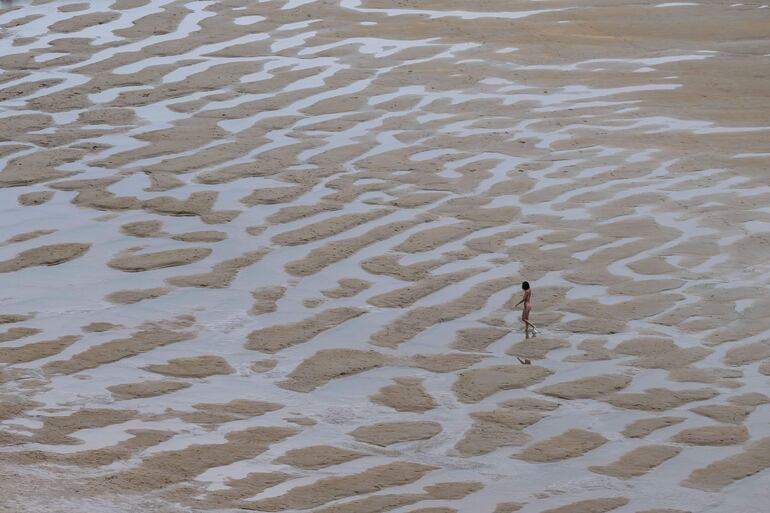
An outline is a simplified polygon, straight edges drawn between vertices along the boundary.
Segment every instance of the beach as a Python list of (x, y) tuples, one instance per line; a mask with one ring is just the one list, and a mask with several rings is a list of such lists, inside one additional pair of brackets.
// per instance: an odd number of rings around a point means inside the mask
[[(0, 4), (0, 510), (7, 513), (260, 512), (365, 513), (761, 513), (770, 499), (770, 99), (770, 6), (761, 2), (358, 0), (19, 0)], [(519, 302), (524, 279), (531, 283), (536, 337), (525, 338)]]

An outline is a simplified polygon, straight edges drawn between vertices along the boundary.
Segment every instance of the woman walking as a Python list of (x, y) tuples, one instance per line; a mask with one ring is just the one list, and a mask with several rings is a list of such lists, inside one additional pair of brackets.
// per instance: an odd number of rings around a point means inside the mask
[(524, 292), (521, 300), (515, 305), (517, 306), (523, 303), (522, 320), (525, 324), (525, 334), (526, 338), (529, 338), (529, 329), (532, 328), (533, 335), (537, 333), (535, 325), (529, 321), (529, 315), (532, 308), (531, 295), (532, 291), (528, 282), (524, 281), (522, 284), (522, 288)]

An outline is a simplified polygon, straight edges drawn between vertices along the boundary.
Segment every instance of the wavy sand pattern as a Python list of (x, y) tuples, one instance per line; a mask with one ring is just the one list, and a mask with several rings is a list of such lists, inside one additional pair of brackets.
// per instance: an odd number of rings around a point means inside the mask
[[(363, 0), (4, 0), (0, 8), (0, 510), (9, 512), (264, 511), (331, 513), (623, 513), (662, 512), (757, 513), (770, 501), (770, 315), (770, 149), (770, 7), (759, 2)], [(525, 341), (514, 307), (523, 278), (534, 283), (534, 320), (543, 333)]]

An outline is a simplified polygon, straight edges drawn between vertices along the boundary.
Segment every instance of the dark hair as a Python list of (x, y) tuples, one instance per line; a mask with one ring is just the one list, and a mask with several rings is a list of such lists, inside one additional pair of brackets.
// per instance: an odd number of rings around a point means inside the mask
[(530, 285), (529, 285), (528, 281), (524, 281), (522, 284), (522, 289), (524, 290), (528, 290), (530, 289)]

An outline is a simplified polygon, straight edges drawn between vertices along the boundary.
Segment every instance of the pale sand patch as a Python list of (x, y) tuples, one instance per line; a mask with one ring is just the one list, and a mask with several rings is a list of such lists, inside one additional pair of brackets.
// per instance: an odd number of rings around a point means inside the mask
[(283, 405), (268, 402), (238, 399), (225, 403), (202, 403), (194, 404), (193, 407), (196, 411), (188, 412), (179, 412), (175, 410), (170, 410), (166, 412), (171, 415), (176, 415), (184, 421), (201, 425), (219, 424), (229, 422), (248, 419), (281, 409)]
[(475, 352), (485, 351), (488, 346), (500, 339), (509, 333), (509, 330), (492, 327), (482, 327), (480, 328), (469, 328), (457, 331), (451, 346), (452, 348), (460, 351)]
[(610, 335), (626, 331), (626, 322), (618, 319), (600, 318), (584, 317), (584, 318), (572, 320), (563, 324), (557, 325), (559, 330), (575, 333), (584, 333), (598, 335)]
[(576, 399), (591, 399), (624, 389), (631, 383), (632, 378), (628, 376), (619, 374), (602, 375), (593, 376), (572, 381), (559, 383), (538, 389), (537, 392), (542, 394), (571, 400)]
[(510, 278), (487, 280), (474, 286), (456, 299), (438, 305), (412, 309), (371, 336), (371, 344), (394, 348), (400, 344), (409, 340), (426, 329), (436, 324), (453, 320), (464, 316), (483, 308), (490, 296), (513, 285), (515, 281)]
[(173, 330), (184, 329), (192, 327), (196, 325), (196, 319), (193, 315), (187, 314), (183, 314), (177, 316), (172, 319), (165, 319), (153, 321), (146, 321), (139, 325), (140, 329), (146, 330), (161, 329), (159, 330), (168, 329)]
[(287, 417), (283, 419), (290, 423), (302, 426), (315, 426), (318, 422), (311, 418), (307, 417)]
[(370, 282), (365, 280), (349, 278), (343, 278), (338, 281), (338, 288), (322, 290), (321, 292), (325, 297), (334, 299), (341, 298), (347, 298), (352, 297), (369, 288), (373, 284)]
[(57, 22), (51, 25), (49, 29), (54, 32), (73, 33), (81, 31), (89, 27), (104, 24), (119, 18), (119, 14), (114, 12), (95, 12), (71, 17)]
[(767, 360), (760, 365), (758, 369), (759, 373), (766, 376), (770, 376), (770, 359)]
[(13, 327), (6, 331), (7, 332), (0, 333), (0, 343), (12, 341), (31, 336), (42, 332), (43, 330), (37, 328), (17, 327)]
[(100, 190), (104, 190), (108, 187), (121, 181), (123, 177), (119, 175), (100, 178), (84, 179), (71, 179), (59, 181), (48, 185), (49, 187), (57, 190), (66, 191)]
[(13, 397), (8, 400), (0, 400), (0, 421), (12, 419), (21, 415), (28, 410), (29, 410), (41, 405), (42, 404), (15, 397)]
[(250, 226), (245, 229), (246, 233), (252, 236), (258, 236), (264, 232), (268, 227), (267, 225), (256, 225), (254, 226)]
[(366, 313), (365, 309), (344, 307), (326, 310), (296, 323), (277, 325), (256, 330), (249, 334), (247, 342), (244, 346), (248, 349), (270, 353), (274, 353), (291, 346), (309, 341), (320, 333), (333, 328), (347, 321)]
[(606, 305), (591, 299), (581, 299), (570, 301), (563, 307), (566, 311), (583, 315), (584, 319), (567, 322), (565, 326), (568, 330), (572, 329), (577, 332), (585, 332), (601, 334), (613, 333), (624, 327), (628, 321), (650, 318), (667, 310), (683, 298), (680, 294), (661, 293), (653, 296), (640, 296), (627, 301)]
[(143, 203), (144, 208), (149, 211), (162, 214), (168, 214), (178, 216), (201, 216), (211, 211), (219, 194), (215, 191), (194, 192), (186, 200), (180, 200), (170, 196), (163, 196), (154, 198)]
[(608, 288), (608, 292), (613, 295), (637, 296), (658, 293), (678, 289), (686, 283), (682, 280), (670, 279), (661, 279), (659, 280), (647, 280), (624, 282), (612, 285)]
[(536, 442), (512, 457), (526, 461), (536, 463), (553, 462), (580, 456), (605, 444), (608, 440), (600, 434), (580, 429), (571, 429), (559, 435)]
[(97, 124), (103, 124), (115, 126), (131, 126), (136, 122), (137, 118), (133, 109), (123, 108), (93, 108), (79, 113), (78, 120), (81, 123), (90, 125)]
[(318, 446), (310, 446), (297, 449), (292, 449), (288, 451), (282, 456), (274, 460), (275, 463), (284, 464), (300, 468), (306, 470), (316, 470), (358, 459), (367, 455), (363, 453), (339, 448), (331, 446), (320, 445)]
[(160, 297), (169, 293), (173, 289), (160, 287), (158, 288), (117, 291), (110, 294), (104, 298), (108, 301), (118, 304), (133, 304), (145, 300)]
[(255, 361), (251, 366), (252, 370), (257, 373), (262, 373), (267, 372), (271, 370), (276, 367), (278, 361), (274, 359), (263, 360)]
[(455, 445), (455, 449), (464, 456), (476, 456), (489, 453), (501, 447), (518, 446), (524, 445), (531, 440), (531, 436), (523, 432), (524, 428), (531, 426), (540, 421), (545, 415), (535, 411), (523, 411), (506, 408), (499, 408), (488, 412), (476, 412), (469, 414), (474, 420), (472, 427), (464, 434), (462, 439)]
[(527, 503), (506, 502), (501, 503), (497, 503), (495, 509), (493, 513), (514, 513), (518, 511), (524, 507)]
[(185, 185), (185, 182), (176, 177), (173, 173), (154, 170), (149, 170), (145, 169), (145, 173), (150, 180), (152, 185), (143, 190), (150, 192), (165, 191), (174, 189)]
[(87, 154), (86, 150), (64, 148), (58, 149), (38, 151), (32, 154), (15, 158), (10, 161), (4, 170), (0, 171), (0, 187), (11, 187), (29, 185), (68, 177), (74, 174), (73, 172), (65, 172), (55, 169), (61, 165), (77, 161)]
[(681, 448), (662, 445), (650, 445), (637, 448), (623, 455), (616, 461), (605, 466), (592, 466), (588, 469), (595, 473), (603, 474), (622, 479), (628, 479), (646, 474), (651, 470), (677, 455), (681, 452)]
[(224, 483), (228, 488), (206, 491), (204, 498), (191, 498), (198, 494), (199, 490), (193, 489), (182, 499), (187, 503), (196, 508), (205, 509), (221, 509), (225, 507), (235, 507), (238, 502), (249, 498), (266, 490), (296, 477), (297, 476), (281, 472), (253, 472), (240, 479), (227, 479)]
[(54, 445), (59, 444), (71, 445), (83, 442), (69, 435), (83, 429), (99, 428), (123, 423), (135, 418), (138, 412), (134, 410), (121, 410), (101, 408), (84, 408), (65, 415), (47, 416), (35, 416), (34, 419), (42, 422), (43, 426), (33, 431), (33, 440), (38, 443)]
[(249, 313), (252, 315), (259, 315), (276, 311), (277, 307), (277, 301), (281, 299), (287, 290), (286, 287), (278, 286), (272, 287), (263, 287), (257, 289), (251, 294), (255, 301)]
[(636, 512), (639, 513), (693, 513), (692, 511), (688, 511), (676, 509), (649, 509), (651, 510), (647, 510)]
[(177, 276), (166, 279), (166, 283), (176, 286), (183, 287), (226, 288), (230, 286), (240, 270), (258, 262), (267, 254), (267, 250), (257, 250), (257, 251), (246, 253), (236, 258), (224, 261), (213, 266), (212, 271), (205, 273), (183, 276)]
[(394, 251), (399, 251), (409, 253), (417, 253), (431, 251), (446, 244), (464, 237), (479, 229), (490, 226), (471, 222), (452, 225), (429, 228), (422, 230), (411, 235), (403, 242), (393, 248)]
[(665, 257), (650, 257), (642, 258), (626, 264), (628, 268), (637, 273), (649, 275), (666, 275), (674, 272), (678, 270), (678, 268), (668, 263)]
[(710, 399), (719, 394), (716, 390), (709, 388), (678, 390), (674, 391), (662, 388), (651, 388), (642, 393), (617, 393), (604, 400), (612, 405), (620, 408), (655, 411), (663, 411), (681, 406), (686, 403)]
[(196, 243), (211, 243), (220, 242), (227, 239), (227, 235), (225, 232), (210, 230), (188, 232), (170, 236), (171, 239), (183, 242)]
[(59, 230), (34, 230), (34, 231), (22, 233), (12, 236), (5, 241), (0, 245), (6, 245), (18, 243), (23, 242), (55, 233)]
[(215, 204), (219, 193), (215, 191), (193, 192), (186, 200), (179, 200), (169, 196), (157, 197), (142, 203), (143, 208), (148, 211), (160, 214), (176, 216), (199, 216), (203, 222), (209, 224), (218, 224), (227, 223), (235, 219), (242, 212), (239, 210), (225, 210), (217, 211), (213, 210)]
[(39, 191), (35, 192), (32, 192), (19, 195), (17, 199), (18, 203), (23, 206), (35, 206), (40, 205), (46, 203), (52, 199), (54, 195), (54, 191)]
[(283, 207), (275, 213), (268, 216), (266, 220), (271, 223), (278, 224), (282, 224), (291, 222), (316, 215), (324, 212), (340, 210), (344, 205), (334, 202), (322, 202), (314, 205), (292, 205)]
[(8, 432), (2, 431), (4, 432), (0, 432), (0, 447), (9, 447), (21, 445), (25, 444), (30, 442), (30, 437), (22, 435), (16, 433)]
[(431, 204), (443, 198), (447, 197), (447, 193), (441, 192), (414, 192), (400, 195), (395, 199), (387, 203), (397, 208), (415, 208)]
[(276, 244), (287, 246), (301, 245), (320, 240), (345, 232), (359, 226), (381, 218), (393, 212), (391, 209), (381, 209), (369, 212), (352, 214), (344, 214), (307, 225), (297, 229), (280, 233), (272, 237), (271, 241)]
[(143, 458), (139, 466), (102, 477), (93, 478), (93, 482), (102, 484), (122, 493), (129, 492), (144, 492), (163, 488), (167, 486), (188, 481), (208, 469), (228, 465), (238, 461), (251, 459), (267, 450), (272, 443), (278, 442), (296, 434), (296, 430), (280, 427), (254, 427), (239, 431), (230, 432), (225, 435), (226, 442), (215, 444), (194, 444), (181, 449), (153, 453)]
[(431, 271), (444, 264), (446, 260), (440, 259), (435, 259), (416, 263), (409, 265), (403, 265), (399, 263), (401, 257), (397, 255), (379, 255), (365, 260), (361, 263), (361, 267), (366, 271), (375, 275), (384, 275), (407, 281), (415, 281), (427, 277)]
[(363, 372), (380, 366), (387, 362), (387, 357), (378, 352), (346, 349), (330, 349), (319, 351), (302, 362), (289, 375), (287, 380), (278, 384), (282, 388), (302, 392), (309, 392), (335, 379)]
[(639, 338), (622, 342), (615, 348), (615, 352), (626, 355), (633, 355), (639, 357), (627, 364), (629, 365), (645, 368), (671, 369), (686, 366), (701, 360), (713, 352), (703, 347), (679, 348), (672, 340), (661, 338)]
[(0, 453), (0, 459), (18, 464), (33, 465), (47, 464), (66, 465), (72, 465), (82, 467), (98, 467), (112, 464), (118, 461), (128, 460), (138, 452), (157, 445), (168, 440), (173, 436), (173, 432), (168, 431), (141, 429), (126, 430), (132, 437), (114, 445), (98, 449), (68, 453), (58, 453), (35, 450), (11, 453)]
[(414, 421), (412, 422), (386, 422), (360, 427), (349, 433), (354, 438), (358, 441), (384, 447), (397, 443), (430, 439), (443, 431), (440, 423), (428, 421)]
[(186, 248), (142, 254), (122, 253), (108, 262), (109, 267), (126, 272), (142, 272), (155, 269), (186, 265), (200, 261), (209, 256), (213, 251), (209, 248)]
[(709, 384), (734, 388), (742, 387), (742, 382), (737, 380), (743, 377), (743, 371), (736, 369), (714, 368), (702, 368), (684, 367), (673, 369), (669, 372), (667, 378), (672, 381), (677, 382), (691, 382)]
[[(269, 205), (283, 203), (290, 203), (308, 191), (308, 187), (296, 185), (292, 186), (278, 187), (258, 189), (246, 196), (240, 199), (240, 202), (249, 207), (253, 207), (259, 205)], [(236, 176), (242, 176), (240, 173)], [(210, 183), (210, 181), (203, 183)]]
[(128, 400), (142, 398), (155, 397), (190, 387), (189, 383), (160, 380), (151, 380), (142, 382), (114, 385), (106, 388), (111, 392), (114, 399), (119, 400)]
[(716, 425), (685, 429), (681, 431), (671, 438), (671, 441), (691, 445), (717, 446), (732, 445), (743, 443), (749, 439), (749, 432), (744, 426), (726, 425)]
[(553, 401), (528, 397), (524, 398), (508, 400), (498, 404), (502, 407), (525, 411), (533, 411), (548, 412), (557, 409), (561, 404)]
[(308, 276), (316, 273), (328, 266), (351, 256), (366, 247), (374, 243), (386, 240), (404, 231), (425, 221), (423, 218), (409, 221), (399, 221), (386, 224), (373, 228), (364, 234), (356, 237), (330, 242), (311, 251), (308, 255), (301, 259), (287, 263), (285, 267), (286, 271), (295, 276)]
[(117, 196), (113, 193), (103, 188), (84, 188), (78, 192), (72, 203), (81, 207), (97, 209), (97, 210), (116, 211), (138, 209), (141, 203), (135, 196)]
[(377, 394), (369, 398), (374, 402), (394, 409), (401, 412), (414, 412), (421, 413), (432, 409), (436, 407), (436, 403), (433, 399), (427, 392), (422, 385), (423, 380), (419, 378), (394, 378), (394, 384), (386, 386), (380, 389)]
[(310, 309), (316, 308), (325, 302), (325, 299), (319, 298), (310, 298), (303, 300), (303, 306)]
[(13, 364), (26, 363), (56, 355), (80, 339), (80, 336), (63, 336), (58, 339), (47, 341), (32, 343), (18, 347), (0, 348), (0, 363)]
[(684, 486), (709, 491), (718, 491), (735, 482), (751, 476), (770, 468), (770, 436), (746, 445), (743, 452), (715, 462), (705, 467), (693, 471), (687, 479), (680, 484)]
[(82, 331), (89, 333), (97, 333), (109, 331), (115, 329), (120, 328), (123, 326), (105, 322), (94, 322), (82, 327)]
[(743, 366), (758, 361), (763, 360), (770, 357), (770, 342), (766, 341), (756, 342), (743, 345), (728, 350), (723, 360), (727, 365), (736, 366)]
[(508, 249), (507, 244), (509, 240), (517, 237), (525, 233), (520, 230), (507, 230), (490, 235), (470, 238), (464, 240), (464, 245), (471, 249), (484, 253), (506, 253)]
[(93, 346), (67, 360), (61, 360), (50, 362), (43, 366), (44, 371), (55, 374), (73, 374), (84, 370), (96, 368), (101, 365), (111, 363), (143, 353), (170, 344), (192, 339), (196, 335), (191, 332), (181, 332), (158, 328), (137, 331), (127, 338), (114, 340)]
[(436, 373), (446, 373), (453, 372), (467, 368), (481, 361), (485, 358), (483, 355), (475, 355), (459, 353), (450, 353), (448, 354), (419, 354), (415, 355), (411, 358), (410, 365), (419, 368)]
[[(361, 499), (351, 501), (344, 504), (333, 505), (316, 511), (316, 513), (375, 513), (393, 510), (422, 501), (437, 500), (459, 500), (484, 488), (480, 482), (449, 482), (426, 486), (423, 493), (407, 493), (374, 495)], [(428, 508), (428, 511), (435, 508)], [(421, 509), (416, 511), (425, 511)]]
[(631, 438), (642, 438), (656, 430), (664, 428), (684, 422), (687, 418), (681, 417), (663, 416), (665, 417), (656, 417), (637, 420), (626, 425), (622, 433), (625, 436)]
[(570, 345), (566, 340), (537, 336), (539, 337), (526, 339), (511, 346), (506, 352), (507, 354), (524, 358), (535, 359), (544, 359), (550, 351), (570, 347)]
[(749, 392), (740, 395), (729, 398), (728, 401), (734, 404), (752, 407), (756, 407), (762, 405), (770, 403), (770, 397), (764, 394), (756, 392)]
[(201, 378), (217, 375), (222, 375), (231, 374), (236, 371), (229, 365), (225, 359), (214, 355), (202, 355), (202, 356), (183, 358), (177, 358), (169, 360), (167, 364), (158, 364), (146, 366), (145, 369), (156, 373), (174, 377)]
[[(4, 101), (14, 97), (23, 97), (40, 91), (53, 85), (58, 85), (63, 83), (65, 79), (59, 78), (51, 78), (47, 80), (37, 80), (19, 84), (0, 90), (0, 98)], [(28, 124), (29, 118), (23, 119), (27, 116), (21, 116), (23, 121), (19, 132), (32, 128), (31, 126), (34, 122)], [(13, 42), (21, 44), (28, 44), (37, 40), (34, 38), (18, 38)], [(15, 150), (5, 150), (11, 154), (23, 149), (29, 148), (25, 145), (16, 145)], [(44, 121), (39, 124), (44, 126), (49, 124), (49, 120), (43, 117)], [(24, 182), (20, 183), (13, 183), (6, 186), (17, 186), (24, 185)], [(28, 77), (30, 75), (25, 74), (16, 76), (20, 78)], [(9, 121), (15, 118), (8, 117)], [(13, 25), (14, 21), (9, 23)], [(21, 21), (25, 21), (23, 17)]]
[(25, 315), (23, 314), (0, 314), (0, 325), (5, 324), (9, 324), (21, 322), (34, 318), (34, 314)]
[(31, 267), (38, 266), (54, 266), (59, 265), (83, 256), (91, 246), (91, 244), (71, 243), (49, 245), (31, 249), (22, 252), (12, 259), (0, 262), (0, 273), (12, 272)]
[(485, 269), (480, 268), (473, 268), (469, 269), (440, 275), (432, 275), (415, 282), (411, 285), (371, 297), (366, 301), (371, 305), (382, 308), (404, 308), (410, 306), (420, 299), (438, 291), (450, 285), (457, 283), (477, 274)]
[(604, 513), (608, 512), (628, 504), (629, 499), (622, 497), (617, 497), (613, 498), (607, 498), (591, 499), (577, 502), (556, 508), (546, 510), (541, 513)]
[(712, 405), (705, 405), (689, 409), (689, 410), (719, 422), (737, 424), (742, 424), (755, 408), (751, 406), (734, 405), (718, 404)]
[(458, 378), (452, 387), (459, 400), (464, 403), (475, 403), (499, 391), (520, 388), (525, 388), (540, 382), (553, 372), (545, 368), (533, 365), (498, 365), (489, 367), (468, 370), (460, 372)]
[(395, 486), (400, 486), (413, 483), (438, 467), (406, 462), (395, 462), (371, 468), (357, 474), (329, 477), (321, 479), (312, 484), (293, 488), (284, 494), (279, 496), (241, 504), (244, 509), (272, 512), (293, 509), (308, 509), (320, 506), (333, 500), (368, 493)]
[(157, 237), (164, 236), (165, 234), (162, 229), (163, 225), (162, 221), (153, 220), (151, 221), (142, 221), (124, 224), (120, 227), (121, 232), (131, 236), (143, 238), (150, 237)]
[(579, 362), (602, 361), (609, 360), (619, 357), (613, 350), (606, 348), (606, 340), (596, 339), (588, 339), (590, 340), (585, 340), (578, 345), (578, 347), (583, 353), (579, 355), (572, 355), (568, 356), (563, 360), (566, 362)]

